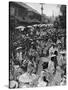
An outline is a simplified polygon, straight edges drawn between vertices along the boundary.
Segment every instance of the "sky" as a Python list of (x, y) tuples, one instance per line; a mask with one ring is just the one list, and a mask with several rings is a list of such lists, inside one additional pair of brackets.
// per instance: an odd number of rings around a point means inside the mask
[[(61, 15), (60, 10), (60, 5), (52, 4), (45, 4), (44, 2), (43, 6), (44, 10), (43, 9), (43, 14), (46, 14), (46, 16), (52, 16), (52, 15), (56, 16)], [(40, 3), (25, 3), (28, 5), (39, 12), (41, 15), (41, 7)]]

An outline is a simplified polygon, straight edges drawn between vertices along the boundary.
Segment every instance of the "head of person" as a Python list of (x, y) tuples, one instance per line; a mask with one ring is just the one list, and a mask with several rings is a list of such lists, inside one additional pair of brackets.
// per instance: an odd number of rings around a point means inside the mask
[(42, 63), (43, 69), (47, 69), (48, 67), (48, 62), (44, 62), (43, 65)]
[(56, 51), (53, 53), (57, 56), (58, 56), (58, 52)]

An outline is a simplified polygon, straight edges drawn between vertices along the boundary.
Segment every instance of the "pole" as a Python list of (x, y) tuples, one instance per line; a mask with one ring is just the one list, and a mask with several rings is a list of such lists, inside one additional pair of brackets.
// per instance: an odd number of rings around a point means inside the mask
[(43, 23), (43, 4), (45, 3), (40, 3), (41, 7), (41, 23)]

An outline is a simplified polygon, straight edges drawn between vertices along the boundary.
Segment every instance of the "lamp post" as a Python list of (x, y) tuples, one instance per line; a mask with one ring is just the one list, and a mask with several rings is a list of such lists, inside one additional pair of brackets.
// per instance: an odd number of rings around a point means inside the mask
[(43, 7), (44, 3), (40, 3), (41, 7), (41, 23), (43, 23), (43, 9), (44, 11)]

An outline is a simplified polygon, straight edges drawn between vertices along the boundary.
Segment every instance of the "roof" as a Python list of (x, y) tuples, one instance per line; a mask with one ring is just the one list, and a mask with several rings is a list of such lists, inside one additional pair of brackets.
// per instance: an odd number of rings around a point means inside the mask
[(13, 2), (16, 3), (21, 6), (25, 8), (29, 11), (32, 11), (38, 14), (41, 14), (39, 12), (26, 4), (22, 2)]

